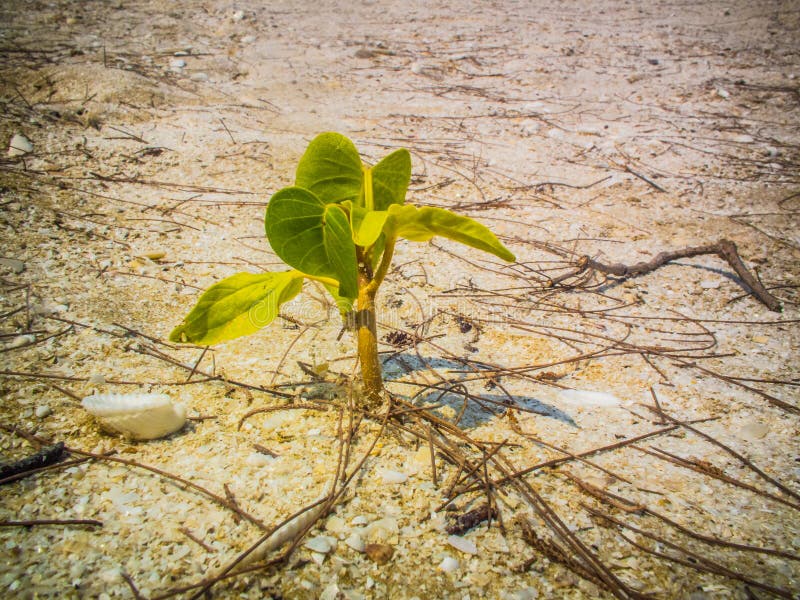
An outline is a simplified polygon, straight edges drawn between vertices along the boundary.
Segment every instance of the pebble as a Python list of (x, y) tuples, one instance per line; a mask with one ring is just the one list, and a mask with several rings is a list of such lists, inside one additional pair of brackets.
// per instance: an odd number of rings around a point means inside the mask
[(395, 484), (403, 483), (408, 480), (408, 476), (403, 473), (391, 470), (384, 470), (381, 474), (381, 478), (384, 483)]
[(322, 592), (319, 597), (319, 600), (336, 600), (342, 597), (342, 593), (336, 582), (335, 582), (328, 585)]
[(366, 545), (360, 535), (354, 533), (344, 540), (344, 543), (349, 547), (356, 551), (361, 553), (365, 552)]
[(742, 438), (748, 441), (753, 441), (763, 439), (769, 432), (769, 427), (764, 424), (756, 422), (751, 422), (746, 424), (741, 428), (740, 433)]
[(243, 20), (245, 17), (245, 12), (241, 10), (237, 10), (232, 14), (231, 19), (236, 22)]
[(700, 282), (700, 287), (703, 289), (718, 289), (720, 286), (720, 282), (715, 280), (704, 280)]
[(374, 544), (367, 544), (364, 551), (369, 558), (378, 565), (386, 564), (392, 557), (394, 553), (394, 548), (387, 544), (372, 543)]
[(253, 466), (260, 467), (268, 466), (270, 464), (274, 461), (274, 458), (262, 453), (258, 452), (252, 452), (246, 459), (246, 463)]
[(7, 349), (19, 348), (19, 347), (35, 342), (35, 335), (31, 334), (27, 334), (14, 337), (5, 347)]
[(170, 60), (170, 67), (174, 69), (180, 69), (185, 68), (187, 64), (185, 60), (178, 58)]
[(368, 524), (369, 523), (368, 519), (364, 516), (362, 515), (358, 515), (352, 519), (351, 524), (355, 526), (363, 526)]
[(89, 376), (88, 383), (98, 385), (106, 384), (106, 380), (103, 374), (97, 373), (93, 373)]
[(478, 552), (477, 546), (471, 541), (462, 537), (454, 535), (450, 535), (447, 539), (448, 544), (458, 550), (466, 554), (476, 555)]
[(456, 571), (459, 567), (459, 561), (456, 559), (449, 556), (446, 556), (441, 562), (438, 567), (442, 572), (450, 573)]
[(21, 134), (15, 134), (11, 139), (9, 144), (8, 155), (10, 157), (16, 157), (31, 153), (34, 148), (32, 143), (28, 138)]
[(22, 273), (25, 269), (25, 265), (23, 261), (17, 259), (9, 258), (0, 258), (0, 266), (8, 267), (16, 274)]
[(255, 39), (257, 39), (255, 35), (246, 35), (241, 38), (241, 43), (246, 44), (251, 44), (257, 40)]
[(340, 533), (345, 531), (347, 527), (344, 519), (338, 516), (333, 515), (326, 521), (325, 527), (326, 531), (334, 533)]
[(44, 418), (52, 414), (52, 409), (47, 405), (38, 405), (35, 410), (34, 413), (37, 418)]
[(330, 540), (327, 536), (316, 536), (318, 537), (311, 538), (305, 541), (304, 546), (314, 552), (322, 554), (326, 554), (331, 551), (332, 547)]
[(417, 465), (422, 466), (422, 467), (431, 465), (431, 455), (429, 446), (421, 446), (412, 457), (412, 462)]
[(532, 587), (528, 587), (509, 593), (505, 593), (502, 597), (503, 600), (534, 600), (539, 598), (539, 592), (536, 588)]

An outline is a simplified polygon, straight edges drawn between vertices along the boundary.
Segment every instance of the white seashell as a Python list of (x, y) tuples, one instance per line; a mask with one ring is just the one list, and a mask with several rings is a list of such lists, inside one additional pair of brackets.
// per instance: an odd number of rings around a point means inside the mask
[(169, 396), (165, 394), (145, 393), (135, 393), (131, 394), (101, 394), (85, 397), (82, 401), (82, 406), (97, 419), (104, 429), (123, 434), (125, 437), (136, 440), (148, 440), (163, 437), (180, 429), (186, 421), (186, 408), (180, 404), (173, 404)]

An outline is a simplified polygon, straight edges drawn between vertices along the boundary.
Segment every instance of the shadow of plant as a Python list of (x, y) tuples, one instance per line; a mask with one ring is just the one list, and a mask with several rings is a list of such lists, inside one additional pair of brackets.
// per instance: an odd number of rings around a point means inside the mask
[[(428, 386), (421, 387), (421, 392), (412, 396), (399, 395), (402, 399), (421, 407), (427, 406), (436, 407), (433, 412), (446, 420), (453, 422), (463, 429), (471, 429), (487, 423), (511, 407), (559, 420), (571, 426), (578, 427), (572, 417), (557, 407), (531, 396), (508, 395), (504, 393), (487, 393), (483, 390), (476, 391), (477, 384), (482, 382), (467, 381), (467, 374), (458, 373), (458, 378), (452, 377), (445, 381)], [(383, 363), (384, 378), (386, 383), (408, 383), (402, 378), (416, 371), (432, 370), (440, 375), (452, 370), (463, 370), (466, 363), (440, 358), (427, 358), (403, 352), (394, 354)], [(481, 372), (476, 368), (476, 374)]]

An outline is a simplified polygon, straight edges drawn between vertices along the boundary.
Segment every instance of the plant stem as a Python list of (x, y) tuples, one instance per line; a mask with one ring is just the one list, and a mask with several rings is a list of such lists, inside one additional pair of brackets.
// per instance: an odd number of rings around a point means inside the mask
[(389, 266), (393, 257), (394, 248), (396, 241), (396, 237), (387, 237), (382, 257), (374, 276), (369, 283), (369, 286), (373, 293), (373, 297), (377, 293), (377, 289), (383, 281), (388, 271)]
[(370, 286), (368, 280), (362, 282), (360, 277), (359, 286), (359, 293), (357, 301), (357, 316), (358, 354), (361, 368), (364, 402), (368, 409), (377, 408), (382, 400), (383, 385), (381, 364), (378, 356), (376, 320), (375, 315), (375, 300), (377, 289)]
[(359, 267), (356, 321), (358, 344), (358, 353), (361, 369), (364, 403), (368, 409), (375, 409), (379, 407), (382, 401), (383, 384), (382, 369), (378, 353), (375, 302), (378, 289), (385, 277), (392, 259), (396, 238), (388, 237), (386, 241), (383, 254), (377, 270), (373, 273), (371, 269), (365, 252), (359, 248), (358, 253)]

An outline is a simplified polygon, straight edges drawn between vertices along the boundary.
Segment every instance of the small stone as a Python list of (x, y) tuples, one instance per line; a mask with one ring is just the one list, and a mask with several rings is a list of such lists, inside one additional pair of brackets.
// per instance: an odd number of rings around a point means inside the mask
[(408, 480), (408, 476), (406, 474), (391, 470), (384, 470), (381, 474), (381, 478), (384, 483), (393, 484), (398, 484), (406, 482)]
[(431, 457), (430, 450), (429, 446), (421, 446), (413, 456), (412, 461), (413, 463), (420, 466), (430, 466), (431, 462)]
[(355, 526), (362, 526), (367, 525), (369, 521), (366, 517), (362, 515), (358, 515), (351, 520), (351, 524)]
[(97, 373), (93, 373), (89, 376), (88, 383), (98, 385), (106, 384), (106, 380), (103, 374)]
[(769, 338), (766, 336), (753, 336), (752, 339), (753, 342), (759, 344), (766, 344), (769, 342)]
[(170, 67), (174, 69), (180, 69), (185, 68), (187, 64), (185, 60), (178, 58), (170, 60)]
[(52, 414), (52, 409), (47, 405), (38, 405), (35, 410), (34, 413), (37, 418), (44, 418)]
[(166, 256), (166, 252), (159, 250), (153, 250), (141, 254), (148, 259), (155, 261), (162, 259)]
[(112, 584), (117, 583), (122, 581), (121, 572), (120, 568), (109, 568), (99, 573), (99, 577), (101, 581), (108, 584)]
[(345, 520), (338, 516), (334, 515), (334, 516), (329, 517), (325, 525), (326, 531), (333, 533), (338, 533), (342, 532), (346, 530), (346, 524)]
[(246, 463), (251, 466), (262, 467), (266, 466), (270, 464), (274, 461), (274, 458), (262, 453), (258, 452), (252, 452), (246, 459)]
[(305, 541), (304, 546), (314, 552), (322, 554), (326, 554), (330, 552), (332, 548), (331, 542), (327, 536), (318, 536), (313, 538), (312, 538)]
[(378, 542), (385, 542), (389, 541), (397, 535), (399, 531), (397, 520), (391, 517), (385, 517), (375, 521), (365, 528), (364, 532), (364, 536), (371, 541)]
[(508, 592), (503, 595), (502, 600), (534, 600), (539, 597), (539, 593), (537, 589), (533, 587), (528, 587), (512, 592)]
[(386, 564), (392, 557), (394, 553), (394, 549), (392, 546), (385, 544), (374, 543), (372, 544), (367, 544), (364, 551), (369, 558), (378, 565)]
[(477, 546), (471, 541), (462, 537), (454, 535), (450, 535), (447, 539), (449, 545), (466, 554), (476, 555), (478, 552)]
[(232, 14), (231, 19), (235, 22), (242, 21), (245, 17), (245, 12), (241, 10), (237, 10)]
[(362, 538), (358, 534), (354, 533), (344, 540), (344, 543), (349, 547), (356, 551), (361, 553), (365, 552), (366, 545)]
[(336, 600), (341, 597), (341, 591), (336, 582), (335, 582), (328, 585), (322, 592), (319, 597), (319, 600)]
[(203, 72), (195, 72), (190, 75), (190, 79), (194, 81), (197, 81), (204, 82), (209, 80), (209, 77), (207, 73)]
[(7, 267), (11, 269), (15, 274), (21, 274), (25, 269), (25, 265), (23, 261), (17, 259), (9, 258), (0, 258), (0, 266)]
[(718, 289), (720, 286), (720, 282), (715, 280), (704, 280), (700, 282), (700, 287), (703, 289)]
[(6, 344), (5, 348), (8, 349), (18, 348), (35, 342), (35, 335), (31, 334), (27, 334), (23, 335), (15, 336), (11, 341)]
[(255, 35), (246, 35), (241, 38), (241, 43), (246, 44), (251, 44), (257, 40), (255, 39), (257, 39)]
[(753, 441), (764, 438), (769, 432), (769, 426), (756, 422), (751, 422), (746, 424), (741, 428), (740, 433), (742, 438), (748, 441)]
[(31, 153), (34, 148), (32, 142), (22, 134), (15, 134), (11, 139), (9, 143), (8, 156), (11, 157), (16, 157)]
[(459, 561), (456, 559), (449, 556), (446, 556), (441, 562), (438, 567), (442, 572), (450, 573), (456, 571), (459, 567)]

